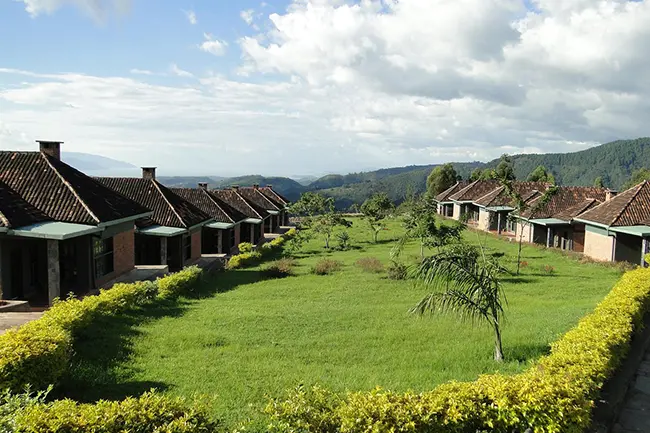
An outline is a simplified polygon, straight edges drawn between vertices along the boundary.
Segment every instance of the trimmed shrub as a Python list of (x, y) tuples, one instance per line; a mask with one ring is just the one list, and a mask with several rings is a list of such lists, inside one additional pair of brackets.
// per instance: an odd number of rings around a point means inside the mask
[(364, 257), (359, 259), (355, 262), (357, 266), (364, 270), (365, 272), (374, 273), (380, 273), (384, 271), (384, 266), (382, 262), (378, 259), (374, 257)]
[(284, 278), (293, 275), (293, 269), (295, 265), (295, 260), (290, 258), (283, 258), (270, 263), (263, 269), (264, 275), (269, 278)]
[(388, 268), (388, 278), (394, 280), (406, 280), (408, 272), (408, 268), (405, 264), (393, 261), (392, 261)]
[(482, 431), (498, 432), (531, 431), (538, 433), (581, 433), (589, 425), (592, 407), (605, 380), (610, 377), (628, 352), (631, 338), (642, 325), (642, 318), (650, 308), (650, 269), (640, 269), (626, 273), (602, 302), (575, 327), (553, 344), (550, 355), (544, 356), (528, 370), (521, 374), (510, 376), (499, 374), (483, 375), (473, 382), (451, 382), (424, 393), (396, 393), (377, 389), (371, 392), (352, 392), (341, 398), (319, 388), (306, 391), (300, 389), (291, 391), (285, 399), (272, 401), (265, 410), (272, 416), (272, 430), (321, 432), (325, 433), (452, 432), (460, 433)]
[(45, 404), (41, 403), (30, 404), (16, 412), (14, 421), (15, 431), (38, 433), (63, 432), (94, 432), (117, 433), (127, 432), (140, 433), (152, 432), (167, 433), (203, 433), (219, 431), (219, 423), (210, 420), (205, 407), (201, 404), (188, 405), (184, 399), (166, 396), (152, 392), (148, 392), (139, 397), (129, 397), (122, 401), (100, 401), (95, 404), (80, 404), (71, 400), (60, 400)]
[(339, 261), (334, 260), (325, 258), (318, 261), (311, 269), (311, 273), (318, 275), (328, 275), (333, 273), (341, 269), (343, 264)]
[(158, 289), (159, 296), (163, 298), (175, 298), (181, 295), (189, 293), (191, 289), (195, 286), (202, 276), (202, 271), (196, 264), (195, 266), (186, 267), (182, 271), (160, 278), (156, 281)]
[(253, 244), (248, 242), (243, 242), (238, 245), (238, 250), (240, 254), (248, 253), (253, 251)]
[(251, 252), (232, 256), (228, 262), (227, 267), (229, 269), (236, 269), (251, 266), (256, 264), (262, 257), (262, 253), (258, 251)]

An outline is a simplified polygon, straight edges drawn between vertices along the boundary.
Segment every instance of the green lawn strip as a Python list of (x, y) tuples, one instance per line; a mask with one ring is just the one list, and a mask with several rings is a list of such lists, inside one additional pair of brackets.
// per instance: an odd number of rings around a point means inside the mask
[[(555, 251), (524, 245), (523, 255), (528, 264), (520, 277), (507, 277), (504, 287), (508, 300), (503, 335), (506, 362), (500, 365), (492, 361), (493, 337), (489, 329), (458, 322), (453, 316), (417, 318), (406, 313), (425, 293), (405, 281), (391, 281), (382, 274), (366, 273), (354, 264), (360, 257), (377, 257), (388, 266), (392, 241), (400, 235), (399, 221), (391, 221), (377, 244), (371, 244), (371, 231), (358, 219), (349, 231), (356, 250), (325, 252), (321, 238), (312, 240), (299, 256), (296, 276), (277, 280), (262, 280), (257, 268), (224, 272), (205, 283), (203, 299), (184, 299), (177, 305), (158, 305), (94, 327), (76, 346), (76, 377), (62, 387), (67, 395), (77, 398), (119, 398), (155, 387), (179, 395), (202, 393), (216, 396), (214, 412), (232, 426), (248, 417), (262, 423), (260, 411), (269, 396), (279, 396), (287, 388), (318, 383), (337, 391), (371, 389), (378, 385), (396, 391), (429, 389), (449, 380), (474, 380), (479, 374), (497, 371), (512, 373), (523, 371), (528, 363), (546, 352), (550, 343), (570, 328), (602, 299), (620, 275), (616, 268), (595, 264), (584, 264)], [(517, 244), (468, 231), (465, 237), (471, 242), (484, 242), (492, 250), (506, 253), (502, 263), (514, 269)], [(311, 266), (325, 256), (344, 262), (342, 270), (330, 276), (310, 275)], [(419, 247), (414, 242), (405, 249), (404, 259), (419, 255)], [(543, 267), (552, 265), (555, 274), (545, 274)]]

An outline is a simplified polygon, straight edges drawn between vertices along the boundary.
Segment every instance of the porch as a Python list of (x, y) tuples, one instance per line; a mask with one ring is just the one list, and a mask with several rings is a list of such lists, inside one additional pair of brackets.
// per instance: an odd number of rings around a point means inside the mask
[[(135, 235), (135, 266), (148, 265), (167, 265), (170, 272), (175, 272), (180, 270), (188, 263), (200, 256), (202, 240), (202, 230), (192, 234), (186, 229), (162, 226), (153, 226), (139, 229)], [(194, 242), (198, 242), (199, 254), (193, 254), (197, 246), (193, 246)], [(198, 233), (198, 239), (196, 239)]]

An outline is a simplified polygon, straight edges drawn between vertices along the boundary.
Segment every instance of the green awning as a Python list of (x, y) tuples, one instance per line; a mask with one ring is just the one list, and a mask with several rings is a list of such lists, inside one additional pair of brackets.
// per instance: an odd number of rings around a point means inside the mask
[(171, 237), (187, 233), (187, 229), (173, 227), (154, 225), (156, 226), (152, 226), (144, 228), (138, 228), (137, 233), (145, 235), (165, 237)]
[(646, 236), (650, 236), (650, 226), (622, 226), (620, 227), (610, 227), (610, 231), (618, 233), (622, 233), (630, 235), (643, 237)]
[(256, 224), (261, 224), (263, 220), (254, 218), (248, 218), (244, 220), (245, 223)]
[(546, 218), (544, 219), (533, 219), (529, 220), (531, 223), (545, 226), (548, 225), (569, 225), (570, 223), (571, 222), (555, 218)]
[(487, 207), (486, 209), (493, 212), (507, 211), (511, 211), (515, 209), (514, 208), (507, 206), (495, 206), (493, 207)]
[(234, 225), (233, 223), (213, 222), (208, 224), (207, 223), (206, 227), (214, 229), (218, 229), (223, 230), (232, 228)]
[(268, 213), (272, 215), (279, 215), (280, 212), (279, 211), (271, 210), (267, 210)]
[(86, 235), (100, 232), (103, 230), (95, 226), (71, 223), (63, 222), (43, 222), (9, 231), (9, 234), (17, 236), (36, 238), (58, 240), (64, 240)]

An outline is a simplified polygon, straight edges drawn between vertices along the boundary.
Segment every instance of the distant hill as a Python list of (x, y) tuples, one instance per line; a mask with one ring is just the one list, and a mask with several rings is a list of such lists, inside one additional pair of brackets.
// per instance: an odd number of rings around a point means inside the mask
[(225, 178), (221, 177), (213, 176), (157, 176), (157, 180), (163, 184), (169, 187), (180, 188), (193, 188), (197, 187), (198, 183), (205, 183), (207, 182), (210, 187), (213, 187)]
[(97, 155), (84, 153), (72, 152), (62, 152), (61, 159), (68, 164), (83, 172), (92, 176), (133, 176), (139, 174), (139, 168), (129, 163)]

